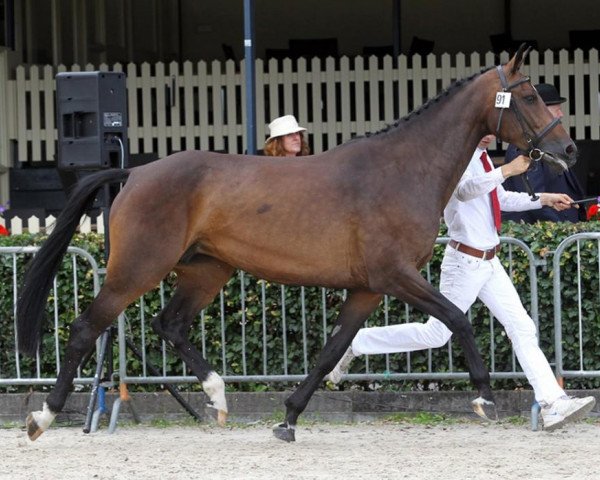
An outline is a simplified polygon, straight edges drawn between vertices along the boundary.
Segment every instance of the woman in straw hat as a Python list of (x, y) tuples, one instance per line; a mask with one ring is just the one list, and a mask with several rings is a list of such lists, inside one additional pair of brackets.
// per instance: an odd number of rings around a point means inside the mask
[(296, 118), (292, 115), (287, 115), (274, 119), (269, 125), (270, 137), (265, 141), (264, 153), (268, 156), (302, 156), (310, 154), (310, 149), (304, 137), (305, 128), (298, 125)]

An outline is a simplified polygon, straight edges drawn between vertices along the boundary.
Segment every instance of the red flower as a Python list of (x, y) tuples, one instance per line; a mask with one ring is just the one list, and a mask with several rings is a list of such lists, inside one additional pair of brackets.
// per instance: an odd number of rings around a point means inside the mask
[(0, 224), (0, 235), (4, 236), (8, 236), (10, 234), (8, 230), (4, 226)]
[(590, 220), (600, 220), (599, 209), (600, 211), (599, 205), (597, 204), (593, 204), (588, 208), (587, 213), (587, 219)]

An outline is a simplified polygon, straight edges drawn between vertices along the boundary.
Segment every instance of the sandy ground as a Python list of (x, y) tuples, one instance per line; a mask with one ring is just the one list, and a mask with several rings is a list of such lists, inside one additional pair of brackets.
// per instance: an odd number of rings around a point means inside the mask
[(123, 427), (110, 436), (105, 429), (85, 436), (79, 428), (53, 427), (32, 443), (20, 428), (0, 429), (0, 478), (5, 479), (247, 479), (445, 479), (585, 479), (600, 478), (600, 422), (574, 424), (555, 432), (531, 432), (529, 425), (485, 424), (466, 422), (428, 426), (400, 423), (314, 424), (303, 426), (298, 430), (296, 443), (285, 443), (273, 437), (268, 425), (237, 426), (221, 429), (215, 426)]

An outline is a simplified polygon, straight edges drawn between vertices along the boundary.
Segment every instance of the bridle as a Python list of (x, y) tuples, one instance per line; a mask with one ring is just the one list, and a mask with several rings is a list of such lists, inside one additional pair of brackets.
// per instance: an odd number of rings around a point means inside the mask
[[(539, 162), (547, 153), (537, 147), (542, 139), (554, 128), (561, 123), (559, 118), (555, 118), (540, 132), (536, 135), (535, 131), (521, 112), (516, 102), (511, 101), (509, 107), (514, 113), (521, 127), (522, 132), (528, 145), (528, 149), (527, 153), (532, 162)], [(509, 85), (501, 64), (496, 67), (502, 87), (503, 92), (507, 92), (524, 83), (530, 82), (530, 77), (526, 76)], [(523, 179), (528, 192), (534, 201), (539, 197), (534, 194), (526, 174), (523, 174)], [(496, 136), (500, 138), (499, 133), (505, 108), (501, 107), (496, 130)]]
[[(521, 127), (522, 132), (529, 147), (527, 154), (531, 160), (538, 162), (546, 153), (537, 147), (542, 139), (554, 128), (561, 123), (560, 118), (554, 118), (540, 133), (536, 134), (534, 130), (522, 114), (517, 103), (511, 101), (509, 108), (513, 111)], [(501, 65), (496, 67), (502, 86), (504, 92), (508, 92), (518, 86), (524, 83), (530, 82), (530, 77), (524, 77), (509, 85)], [(499, 134), (503, 113), (505, 109), (500, 109), (500, 113), (496, 130), (496, 135), (499, 139)]]

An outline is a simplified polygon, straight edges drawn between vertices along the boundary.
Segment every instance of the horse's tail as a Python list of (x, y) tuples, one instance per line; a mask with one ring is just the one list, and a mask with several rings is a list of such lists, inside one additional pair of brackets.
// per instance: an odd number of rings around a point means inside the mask
[(58, 270), (66, 250), (84, 212), (91, 206), (97, 192), (104, 184), (121, 183), (127, 181), (130, 171), (122, 169), (109, 169), (84, 177), (76, 186), (70, 195), (66, 205), (57, 219), (54, 229), (27, 267), (17, 303), (17, 326), (19, 350), (26, 355), (35, 356), (41, 338), (46, 300), (53, 280)]

